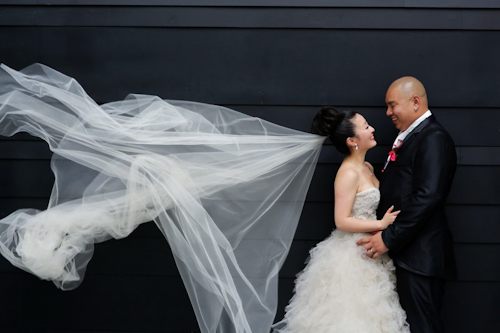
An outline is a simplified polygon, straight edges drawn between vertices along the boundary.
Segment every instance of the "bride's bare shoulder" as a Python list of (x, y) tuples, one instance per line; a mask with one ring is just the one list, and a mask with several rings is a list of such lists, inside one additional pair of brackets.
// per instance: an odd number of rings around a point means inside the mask
[(339, 181), (357, 182), (359, 180), (360, 176), (359, 170), (348, 163), (342, 163), (337, 172), (336, 178), (336, 182)]

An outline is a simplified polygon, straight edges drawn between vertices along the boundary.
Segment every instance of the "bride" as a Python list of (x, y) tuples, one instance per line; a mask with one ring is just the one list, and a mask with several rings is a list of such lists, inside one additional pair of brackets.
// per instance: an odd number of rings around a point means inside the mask
[[(395, 268), (391, 259), (385, 254), (374, 260), (367, 258), (362, 248), (357, 246), (356, 242), (368, 233), (381, 231), (394, 222), (399, 212), (389, 208), (382, 220), (376, 220), (376, 209), (380, 200), (379, 183), (373, 172), (373, 168), (365, 159), (366, 151), (376, 146), (374, 135), (375, 129), (370, 126), (362, 115), (352, 112), (339, 112), (335, 108), (327, 106), (322, 108), (314, 118), (312, 128), (314, 133), (329, 137), (337, 149), (346, 155), (337, 173), (335, 180), (335, 212), (334, 216), (336, 228), (330, 236), (311, 250), (306, 268), (297, 276), (294, 295), (287, 307), (284, 319), (273, 326), (274, 332), (287, 333), (371, 332), (383, 333), (409, 332), (409, 326), (406, 322), (406, 315), (399, 303), (399, 299), (395, 289)], [(367, 255), (371, 257), (375, 254), (369, 249)]]

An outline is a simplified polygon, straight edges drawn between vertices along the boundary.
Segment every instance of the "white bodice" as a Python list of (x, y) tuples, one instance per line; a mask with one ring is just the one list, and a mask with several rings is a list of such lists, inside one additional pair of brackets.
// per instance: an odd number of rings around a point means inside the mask
[(376, 220), (376, 210), (378, 206), (380, 199), (380, 191), (376, 188), (370, 188), (356, 194), (355, 200), (352, 209), (351, 216), (359, 219), (368, 220)]

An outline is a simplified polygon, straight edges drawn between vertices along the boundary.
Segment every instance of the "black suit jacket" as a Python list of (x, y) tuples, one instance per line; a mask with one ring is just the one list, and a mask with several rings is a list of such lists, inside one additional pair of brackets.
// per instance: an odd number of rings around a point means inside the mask
[(382, 175), (380, 185), (381, 199), (377, 213), (379, 220), (391, 205), (395, 205), (395, 210), (402, 210), (395, 222), (382, 232), (382, 239), (390, 250), (390, 254), (396, 265), (415, 273), (433, 277), (456, 278), (456, 267), (453, 248), (453, 241), (445, 212), (445, 202), (450, 189), (456, 168), (456, 152), (452, 138), (437, 121), (434, 116), (430, 116), (420, 124), (408, 135), (398, 153), (396, 161), (389, 163)]

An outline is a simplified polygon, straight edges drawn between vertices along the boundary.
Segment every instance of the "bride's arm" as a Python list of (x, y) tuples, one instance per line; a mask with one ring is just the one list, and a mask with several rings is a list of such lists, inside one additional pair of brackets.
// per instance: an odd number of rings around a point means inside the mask
[(334, 216), (336, 228), (340, 230), (351, 232), (371, 232), (385, 229), (390, 224), (394, 221), (397, 215), (397, 212), (391, 213), (391, 208), (382, 220), (364, 220), (356, 218), (350, 216), (358, 188), (359, 180), (359, 174), (353, 170), (340, 168), (338, 172), (335, 181), (334, 189), (335, 197)]

